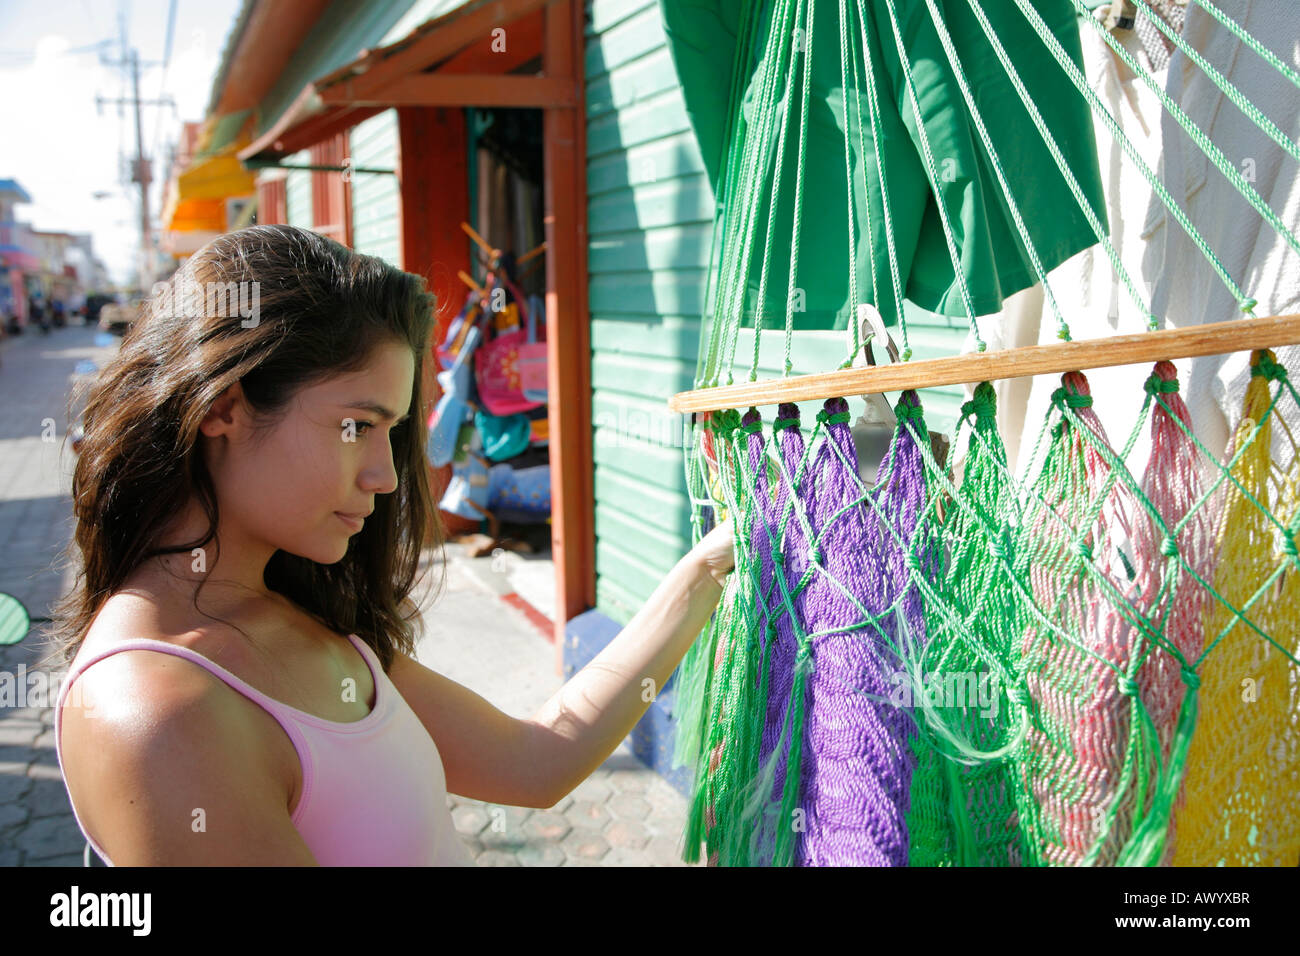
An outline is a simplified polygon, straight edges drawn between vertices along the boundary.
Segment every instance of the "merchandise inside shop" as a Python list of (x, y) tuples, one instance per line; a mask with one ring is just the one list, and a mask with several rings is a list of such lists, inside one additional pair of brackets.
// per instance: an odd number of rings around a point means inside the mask
[(440, 397), (429, 421), (429, 460), (439, 472), (440, 512), (450, 540), (463, 540), (475, 554), (501, 547), (530, 554), (549, 549), (551, 508), (548, 421), (542, 125), (541, 110), (503, 109), (467, 109), (470, 222), (460, 224), (471, 247), (472, 273), (459, 272), (462, 306), (443, 332), (436, 347)]

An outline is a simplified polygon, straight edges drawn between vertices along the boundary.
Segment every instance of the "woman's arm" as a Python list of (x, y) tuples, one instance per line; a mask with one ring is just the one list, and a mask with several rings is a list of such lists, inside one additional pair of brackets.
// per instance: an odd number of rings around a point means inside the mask
[(554, 796), (546, 805), (553, 805), (590, 775), (616, 749), (647, 710), (685, 654), (707, 624), (718, 603), (726, 576), (733, 566), (733, 539), (730, 519), (709, 533), (671, 569), (636, 615), (601, 653), (562, 687), (531, 719), (536, 728), (532, 765), (545, 775), (544, 790)]
[(448, 792), (491, 803), (538, 808), (551, 808), (617, 749), (709, 620), (735, 556), (730, 521), (712, 530), (668, 574), (640, 612), (599, 656), (564, 685), (530, 720), (510, 716), (473, 691), (402, 654), (396, 655), (388, 676), (438, 746)]

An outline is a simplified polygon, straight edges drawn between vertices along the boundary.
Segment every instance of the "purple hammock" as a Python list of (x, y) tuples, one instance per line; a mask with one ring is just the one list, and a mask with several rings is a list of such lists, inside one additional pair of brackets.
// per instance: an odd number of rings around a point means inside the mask
[[(916, 727), (908, 711), (889, 702), (901, 663), (893, 647), (910, 657), (925, 639), (920, 591), (908, 582), (911, 569), (934, 575), (934, 552), (929, 546), (908, 548), (927, 497), (922, 456), (906, 423), (928, 440), (917, 395), (904, 392), (896, 411), (899, 422), (877, 485), (868, 492), (875, 505), (863, 497), (846, 399), (829, 399), (817, 417), (825, 423), (825, 438), (801, 476), (797, 472), (805, 453), (797, 405), (780, 404), (773, 427), (790, 481), (782, 478), (772, 496), (763, 462), (763, 435), (751, 432), (747, 440), (756, 501), (751, 539), (761, 559), (760, 575), (762, 651), (770, 671), (759, 763), (771, 776), (770, 802), (754, 828), (754, 862), (772, 863), (780, 826), (792, 828), (795, 865), (906, 865), (908, 858), (907, 813), (914, 760), (910, 743)], [(845, 627), (849, 630), (807, 638), (807, 654), (797, 819), (781, 820), (780, 808), (790, 754), (791, 710), (799, 645), (776, 575), (781, 573), (804, 635)], [(813, 534), (813, 547), (796, 511), (792, 510), (781, 537), (781, 518), (793, 495)], [(813, 574), (797, 595), (793, 593), (810, 567)]]

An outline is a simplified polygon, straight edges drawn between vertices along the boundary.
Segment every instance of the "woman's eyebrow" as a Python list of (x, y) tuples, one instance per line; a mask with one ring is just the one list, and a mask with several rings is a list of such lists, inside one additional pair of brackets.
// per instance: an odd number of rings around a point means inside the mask
[(406, 420), (409, 416), (409, 411), (398, 419), (395, 413), (389, 410), (385, 406), (373, 401), (359, 401), (348, 403), (342, 407), (348, 408), (363, 409), (372, 413), (384, 420), (398, 422)]

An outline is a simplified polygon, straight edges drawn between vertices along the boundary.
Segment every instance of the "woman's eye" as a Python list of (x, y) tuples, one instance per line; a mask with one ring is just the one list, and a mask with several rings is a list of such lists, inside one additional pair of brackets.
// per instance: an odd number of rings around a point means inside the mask
[(352, 424), (356, 434), (363, 434), (365, 429), (373, 428), (374, 426), (373, 422), (363, 421), (357, 421)]

